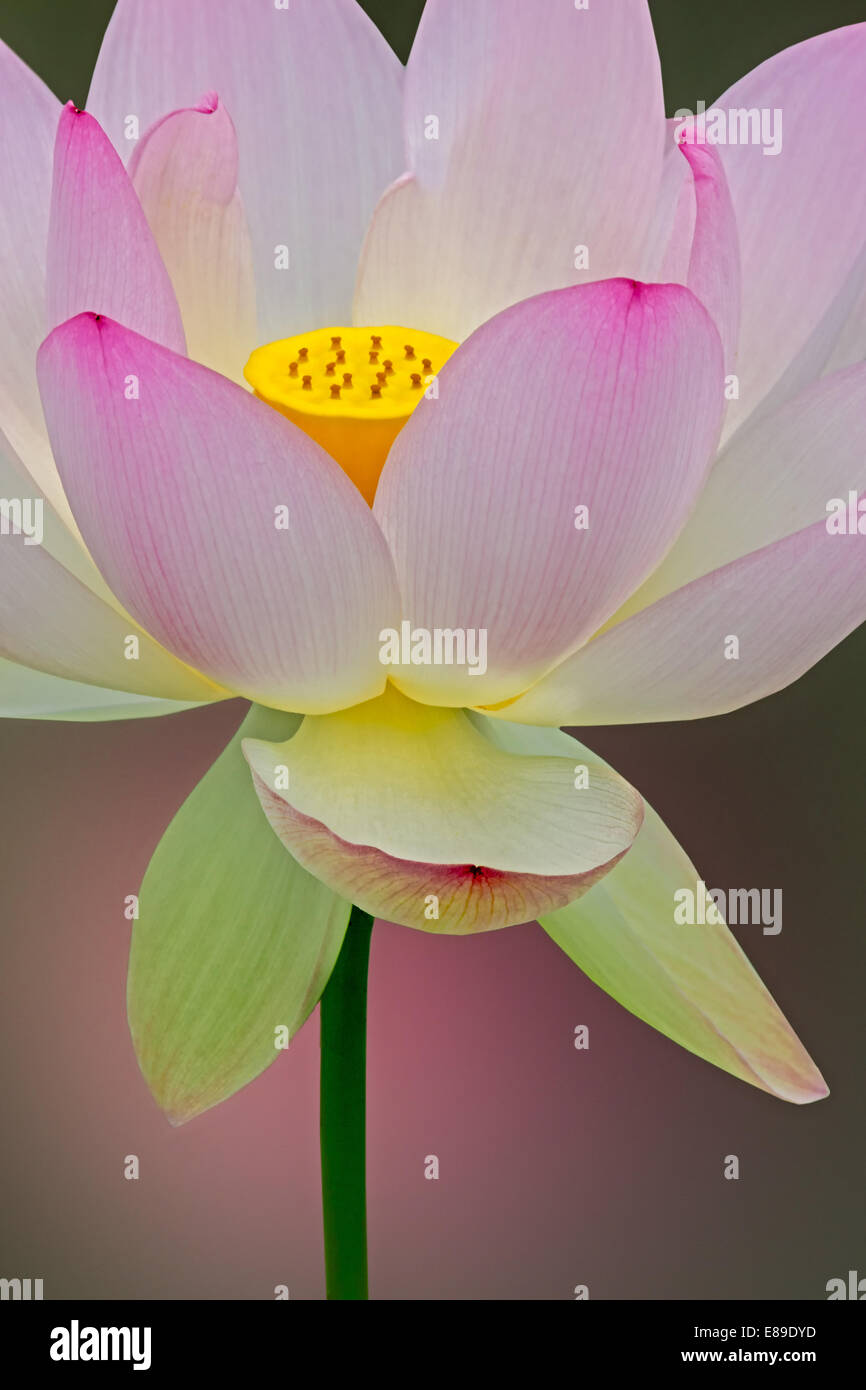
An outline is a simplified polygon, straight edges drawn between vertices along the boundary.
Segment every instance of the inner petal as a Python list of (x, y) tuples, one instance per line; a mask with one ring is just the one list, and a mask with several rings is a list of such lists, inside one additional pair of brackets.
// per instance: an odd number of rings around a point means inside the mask
[(435, 389), (435, 377), (458, 345), (453, 341), (416, 329), (390, 325), (370, 327), (334, 326), (276, 341), (257, 348), (250, 357), (243, 374), (258, 396), (306, 432), (338, 462), (372, 507), (378, 479), (391, 445), (421, 399)]

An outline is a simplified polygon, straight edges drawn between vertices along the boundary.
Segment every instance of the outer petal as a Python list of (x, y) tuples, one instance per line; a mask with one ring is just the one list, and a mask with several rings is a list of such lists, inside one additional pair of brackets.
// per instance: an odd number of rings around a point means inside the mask
[(384, 539), (356, 489), (333, 460), (285, 419), (224, 378), (98, 316), (84, 314), (55, 330), (40, 350), (39, 375), (48, 424), (63, 480), (83, 534), (104, 576), (130, 612), (174, 654), (223, 685), (279, 708), (325, 711), (376, 695), (385, 683), (376, 636), (397, 610), (394, 576)]
[[(0, 434), (0, 654), (61, 677), (104, 685), (126, 691), (182, 701), (209, 701), (224, 694), (209, 681), (187, 668), (149, 638), (122, 612), (78, 539), (67, 530)], [(84, 698), (89, 705), (101, 703), (104, 693), (91, 690)], [(6, 700), (6, 681), (0, 684), (0, 704)], [(128, 637), (136, 636), (138, 647), (129, 646)]]
[[(0, 432), (0, 498), (10, 501), (18, 499), (27, 505), (34, 517), (38, 512), (42, 534), (42, 546), (70, 572), (111, 605), (119, 607), (95, 567), (77, 533), (70, 530), (52, 506), (6, 438)], [(61, 483), (56, 478), (58, 490)]]
[(848, 307), (841, 329), (833, 342), (833, 347), (823, 370), (832, 373), (844, 367), (866, 360), (866, 240), (862, 248), (840, 298)]
[(533, 724), (611, 724), (684, 719), (724, 713), (777, 691), (798, 678), (866, 618), (866, 552), (860, 535), (830, 535), (823, 520), (693, 581), (602, 634), (501, 713), (507, 718)]
[(866, 241), (844, 281), (816, 327), (770, 390), (739, 428), (747, 429), (758, 419), (775, 411), (802, 392), (822, 374), (829, 374), (866, 358), (866, 317), (863, 313), (863, 293), (866, 286)]
[(726, 372), (733, 370), (737, 354), (741, 308), (741, 273), (736, 220), (720, 156), (712, 146), (684, 142), (680, 147), (689, 165), (693, 179), (696, 216), (685, 283), (708, 310), (719, 331), (724, 351)]
[(198, 702), (181, 702), (153, 699), (123, 692), (108, 690), (63, 679), (0, 659), (0, 718), (59, 720), (73, 722), (98, 722), (172, 714), (196, 707)]
[(180, 809), (162, 839), (147, 870), (140, 893), (140, 916), (134, 929), (129, 973), (128, 1006), (130, 1026), (140, 1066), (155, 1098), (174, 1123), (180, 1123), (222, 1101), (260, 1073), (279, 1055), (279, 1028), (295, 1035), (318, 1001), (337, 958), (351, 907), (306, 873), (276, 842), (265, 824), (239, 746), (243, 733), (285, 737), (299, 721), (254, 707), (231, 743)]
[(699, 133), (693, 122), (668, 121), (668, 141), (663, 168), (662, 184), (646, 252), (644, 279), (685, 284), (707, 308), (717, 326), (724, 346), (726, 371), (732, 371), (737, 353), (741, 305), (741, 273), (736, 219), (720, 155), (714, 146), (699, 142)]
[(685, 283), (694, 234), (695, 212), (694, 186), (689, 166), (684, 162), (680, 146), (675, 137), (682, 125), (681, 121), (671, 119), (666, 122), (666, 137), (661, 182), (639, 278), (647, 281)]
[[(262, 0), (120, 0), (109, 24), (95, 70), (89, 102), (120, 150), (129, 149), (125, 119), (135, 113), (143, 130), (170, 110), (187, 106), (204, 91), (218, 91), (237, 127), (240, 157), (240, 190), (251, 227), (262, 340), (272, 340), (323, 325), (349, 322), (353, 287), (361, 241), (378, 196), (403, 168), (400, 121), (401, 64), (355, 0), (294, 0), (286, 10)], [(287, 247), (291, 266), (283, 270), (279, 247)]]
[[(564, 0), (537, 6), (517, 0), (427, 0), (407, 67), (404, 123), (410, 173), (387, 193), (377, 209), (362, 259), (354, 321), (415, 324), (460, 341), (481, 323), (517, 300), (584, 280), (638, 273), (661, 176), (664, 117), (660, 71), (650, 17), (644, 0), (623, 0), (579, 10)], [(582, 270), (581, 246), (589, 251), (589, 268)]]
[(186, 349), (178, 306), (166, 270), (131, 183), (109, 140), (92, 117), (67, 104), (57, 131), (48, 251), (48, 318), (52, 327), (85, 310), (99, 311), (181, 353)]
[(721, 453), (694, 510), (677, 541), (661, 565), (617, 614), (617, 620), (628, 616), (692, 580), (827, 517), (827, 503), (832, 498), (848, 499), (849, 489), (866, 490), (866, 363), (822, 379), (772, 414), (748, 422)]
[[(805, 1104), (828, 1094), (825, 1082), (728, 929), (723, 925), (679, 925), (674, 921), (675, 891), (695, 888), (700, 876), (659, 816), (647, 805), (644, 823), (630, 852), (588, 896), (541, 920), (541, 925), (591, 979), (633, 1013), (687, 1049), (724, 1070), (783, 1099)], [(501, 725), (488, 733), (512, 751), (538, 755), (543, 752), (583, 759), (586, 749), (562, 732)]]
[(237, 139), (231, 119), (215, 94), (208, 94), (196, 107), (172, 113), (159, 122), (137, 143), (129, 172), (179, 301), (190, 357), (241, 381), (244, 365), (256, 343), (256, 309), (251, 247), (245, 214), (237, 187), (238, 162)]
[(523, 758), (496, 750), (460, 711), (416, 705), (390, 687), (380, 699), (326, 718), (307, 718), (294, 738), (282, 745), (248, 739), (243, 746), (265, 811), (276, 833), (296, 858), (325, 882), (369, 912), (417, 928), (459, 935), (526, 921), (583, 893), (627, 850), (641, 824), (640, 798), (625, 782), (593, 760), (587, 785), (578, 785), (573, 759)]
[(743, 271), (743, 313), (738, 364), (740, 400), (731, 404), (725, 426), (728, 433), (756, 407), (804, 345), (844, 283), (862, 245), (866, 205), (864, 181), (852, 176), (866, 161), (866, 84), (862, 81), (866, 53), (866, 23), (817, 36), (776, 55), (738, 82), (715, 103), (715, 109), (752, 111), (780, 112), (781, 148), (774, 154), (753, 143), (719, 146), (737, 218)]
[(207, 701), (227, 694), (171, 656), (128, 620), (107, 605), (39, 545), (30, 545), (30, 537), (20, 531), (0, 538), (0, 656), (64, 678), (179, 701)]
[[(683, 288), (610, 281), (547, 294), (514, 306), (478, 330), (451, 358), (441, 374), (438, 400), (422, 401), (395, 442), (381, 478), (374, 506), (395, 558), (407, 620), (425, 628), (484, 629), (487, 633), (487, 670), (483, 675), (445, 665), (391, 667), (392, 678), (411, 696), (444, 704), (487, 705), (515, 696), (586, 639), (659, 562), (681, 527), (706, 477), (717, 436), (723, 400), (721, 346), (705, 309)], [(588, 529), (577, 529), (579, 507), (588, 508)]]
[(60, 103), (8, 47), (0, 42), (0, 244), (4, 250), (0, 262), (0, 425), (11, 444), (40, 483), (55, 499), (60, 490), (45, 432), (34, 369), (35, 353), (48, 328), (45, 312), (45, 261), (52, 180), (52, 153)]

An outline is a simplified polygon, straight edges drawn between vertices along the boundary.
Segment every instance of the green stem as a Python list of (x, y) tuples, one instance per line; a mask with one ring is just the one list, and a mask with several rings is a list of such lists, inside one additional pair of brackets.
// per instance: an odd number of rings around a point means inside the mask
[(366, 1137), (365, 1130), (367, 973), (373, 917), (353, 906), (340, 955), (322, 997), (320, 1015), (320, 1133), (326, 1279), (326, 1295), (329, 1300), (366, 1300), (368, 1296), (366, 1219)]

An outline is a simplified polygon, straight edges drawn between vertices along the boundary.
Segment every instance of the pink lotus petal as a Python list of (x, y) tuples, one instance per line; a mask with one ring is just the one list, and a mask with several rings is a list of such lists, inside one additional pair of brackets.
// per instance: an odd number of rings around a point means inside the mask
[(197, 106), (169, 114), (150, 129), (136, 146), (130, 165), (130, 175), (171, 279), (180, 306), (190, 356), (237, 381), (242, 380), (244, 365), (256, 344), (257, 328), (251, 247), (245, 214), (237, 187), (238, 161), (237, 140), (232, 120), (214, 93)]
[(732, 433), (730, 428), (724, 432), (726, 438), (733, 438), (739, 444), (739, 432), (750, 428), (753, 423), (771, 414), (803, 392), (822, 375), (830, 374), (866, 359), (866, 245), (866, 240), (838, 291), (816, 326), (775, 383), (751, 413), (743, 419)]
[(338, 465), (298, 428), (225, 378), (99, 316), (84, 314), (55, 330), (40, 350), (38, 371), (46, 417), (65, 487), (89, 549), (114, 592), (141, 624), (180, 658), (231, 689), (277, 708), (325, 711), (370, 698), (382, 690), (386, 673), (378, 658), (380, 629), (393, 621), (397, 603), (393, 569), (384, 540), (366, 504)]
[(0, 656), (65, 679), (177, 701), (208, 701), (228, 694), (183, 665), (126, 618), (109, 607), (38, 544), (30, 544), (26, 535), (20, 531), (0, 537)]
[[(664, 117), (660, 71), (649, 13), (644, 0), (618, 0), (579, 11), (566, 0), (538, 5), (515, 0), (427, 0), (407, 68), (404, 125), (410, 176), (387, 193), (376, 211), (361, 264), (354, 316), (357, 323), (407, 323), (459, 341), (503, 308), (540, 292), (584, 281), (638, 273), (661, 176)], [(589, 264), (584, 270), (581, 246), (588, 250)]]
[(616, 615), (619, 621), (694, 579), (826, 518), (829, 498), (847, 498), (850, 490), (866, 491), (866, 363), (815, 381), (807, 390), (772, 413), (747, 422), (721, 452), (690, 518), (665, 560)]
[(666, 133), (661, 182), (643, 260), (640, 278), (650, 282), (685, 284), (693, 239), (696, 209), (693, 179), (675, 137), (683, 123), (679, 120), (671, 119), (666, 122)]
[(808, 340), (845, 281), (863, 244), (866, 198), (862, 179), (855, 176), (866, 160), (866, 23), (819, 35), (771, 57), (713, 103), (720, 110), (766, 111), (768, 134), (776, 111), (781, 113), (781, 148), (765, 156), (761, 143), (720, 144), (739, 233), (743, 281), (743, 312), (738, 363), (740, 398), (731, 404), (725, 426), (727, 435), (755, 409)]
[(179, 310), (170, 281), (134, 189), (114, 149), (94, 118), (68, 104), (61, 117), (56, 139), (47, 267), (48, 319), (55, 326), (86, 310), (113, 316), (121, 323), (180, 353), (186, 350)]
[(60, 505), (61, 490), (46, 437), (35, 374), (35, 353), (48, 328), (45, 311), (45, 260), (51, 193), (53, 146), (61, 105), (42, 82), (6, 45), (0, 42), (0, 244), (5, 250), (0, 262), (0, 427), (23, 462), (55, 504)]
[(679, 147), (691, 170), (696, 208), (696, 218), (685, 283), (707, 309), (717, 326), (723, 344), (726, 372), (732, 372), (737, 356), (741, 303), (741, 273), (736, 222), (722, 162), (716, 149), (711, 146), (685, 142)]
[(613, 724), (688, 719), (724, 713), (767, 696), (796, 680), (866, 618), (866, 551), (861, 534), (829, 535), (826, 521), (821, 521), (694, 580), (602, 634), (501, 713), (504, 717), (528, 724)]
[(833, 344), (832, 350), (824, 367), (825, 373), (832, 373), (844, 367), (866, 360), (866, 238), (847, 282), (839, 296), (840, 300), (847, 304), (848, 311)]
[[(390, 666), (391, 679), (414, 698), (445, 704), (488, 705), (519, 694), (592, 634), (658, 563), (678, 533), (705, 480), (716, 442), (723, 401), (723, 369), (719, 337), (705, 310), (686, 289), (674, 286), (645, 286), (621, 279), (558, 291), (518, 304), (484, 325), (455, 353), (439, 376), (439, 399), (422, 401), (392, 447), (373, 505), (394, 554), (407, 620), (418, 628), (482, 630), (487, 634), (487, 673), (446, 665)], [(578, 529), (577, 508), (588, 508), (588, 529)]]
[(727, 372), (732, 371), (738, 347), (741, 291), (741, 274), (736, 220), (721, 159), (716, 146), (700, 142), (695, 122), (668, 121), (668, 137), (661, 189), (645, 259), (645, 279), (687, 285), (710, 312), (722, 338)]
[(67, 570), (111, 606), (120, 611), (120, 607), (96, 568), (77, 532), (70, 530), (49, 502), (3, 434), (0, 431), (0, 498), (10, 503), (14, 514), (16, 498), (21, 508), (26, 508), (31, 524), (39, 511), (39, 529), (42, 534), (41, 546)]
[(404, 166), (401, 124), (402, 64), (355, 0), (293, 0), (287, 9), (277, 9), (272, 0), (119, 0), (107, 30), (96, 66), (88, 103), (124, 156), (133, 149), (126, 117), (136, 114), (141, 132), (169, 111), (189, 106), (203, 91), (217, 91), (236, 125), (239, 145), (239, 185), (252, 236), (259, 315), (259, 341), (269, 341), (325, 325), (348, 323), (360, 246), (377, 198)]

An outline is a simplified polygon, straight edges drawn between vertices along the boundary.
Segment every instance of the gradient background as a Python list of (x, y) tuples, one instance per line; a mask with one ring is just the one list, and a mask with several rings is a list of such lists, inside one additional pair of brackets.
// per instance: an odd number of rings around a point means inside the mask
[[(576, 1283), (589, 1284), (591, 1298), (824, 1299), (827, 1279), (866, 1266), (863, 1195), (863, 798), (866, 728), (863, 713), (866, 626), (792, 688), (739, 713), (696, 723), (587, 731), (586, 740), (642, 791), (684, 843), (710, 886), (782, 886), (785, 924), (778, 938), (745, 926), (737, 935), (829, 1080), (832, 1096), (814, 1107), (790, 1107), (701, 1062), (634, 1019), (580, 974), (536, 925), (459, 941), (377, 924), (371, 959), (368, 1140), (371, 1290), (374, 1297), (400, 1299), (569, 1299)], [(161, 720), (96, 725), (6, 721), (0, 725), (4, 787), (0, 857), (3, 895), (0, 1096), (4, 1132), (0, 1274), (44, 1278), (46, 1298), (272, 1298), (275, 1284), (286, 1283), (293, 1298), (321, 1298), (324, 1290), (317, 1157), (317, 1016), (260, 1080), (180, 1131), (163, 1121), (139, 1074), (125, 1024), (124, 997), (129, 928), (122, 913), (168, 820), (234, 731), (244, 707), (235, 702)], [(718, 96), (730, 82), (773, 53), (818, 31), (866, 18), (864, 0), (725, 0), (724, 5), (658, 0), (652, 6), (663, 62), (668, 110)], [(0, 0), (0, 33), (63, 98), (83, 103), (111, 0)], [(367, 0), (365, 7), (405, 59), (423, 0)], [(724, 1155), (740, 1157), (740, 1182), (722, 1179)], [(572, 1048), (577, 1023), (590, 1025), (590, 1052)], [(124, 1155), (140, 1157), (140, 1181), (123, 1180)], [(440, 1156), (440, 1181), (423, 1179), (424, 1157)]]

